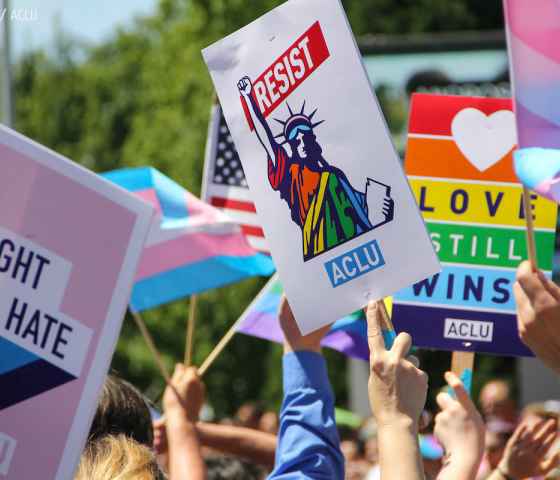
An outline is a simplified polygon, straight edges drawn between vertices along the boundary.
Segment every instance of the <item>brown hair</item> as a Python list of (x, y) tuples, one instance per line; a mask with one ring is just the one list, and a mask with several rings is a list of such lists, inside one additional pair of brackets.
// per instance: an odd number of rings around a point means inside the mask
[(145, 446), (122, 434), (117, 436), (108, 435), (94, 442), (90, 442), (83, 452), (77, 472), (74, 480), (164, 480), (164, 476), (159, 469), (154, 454)]
[(103, 388), (89, 434), (89, 442), (96, 441), (106, 435), (116, 435), (123, 434), (151, 448), (153, 444), (153, 431), (152, 422), (148, 405), (138, 390), (128, 382), (114, 375), (108, 375)]

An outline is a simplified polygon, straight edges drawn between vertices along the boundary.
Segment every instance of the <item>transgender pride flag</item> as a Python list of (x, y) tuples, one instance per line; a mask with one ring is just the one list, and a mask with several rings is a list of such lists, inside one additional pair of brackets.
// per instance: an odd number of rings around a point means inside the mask
[(514, 154), (516, 175), (525, 186), (550, 199), (560, 203), (560, 50), (559, 46), (560, 32), (560, 0), (539, 0), (534, 2), (527, 0), (504, 0), (504, 6), (516, 119), (517, 123), (519, 151)]
[[(277, 314), (283, 291), (278, 275), (274, 275), (264, 287), (255, 299), (249, 306), (237, 322), (237, 332), (279, 343), (283, 343), (284, 337), (279, 322)], [(369, 350), (367, 336), (367, 325), (364, 313), (360, 310), (337, 321), (332, 325), (331, 329), (323, 339), (322, 345), (338, 351), (350, 357), (369, 361)], [(389, 313), (391, 310), (391, 301), (389, 297), (385, 301)]]
[(200, 200), (154, 168), (144, 167), (140, 168), (117, 170), (105, 173), (103, 177), (140, 197), (154, 206), (157, 212), (151, 227), (136, 275), (129, 306), (136, 311), (142, 311), (190, 295), (238, 281), (247, 277), (259, 275), (266, 276), (274, 272), (274, 266), (269, 256), (257, 252), (249, 245), (239, 226), (221, 212)]

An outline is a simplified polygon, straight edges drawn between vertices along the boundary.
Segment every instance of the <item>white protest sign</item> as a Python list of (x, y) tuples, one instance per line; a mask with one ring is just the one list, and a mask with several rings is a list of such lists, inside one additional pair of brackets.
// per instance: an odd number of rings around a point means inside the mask
[(89, 171), (7, 128), (0, 127), (0, 392), (0, 478), (60, 480), (72, 478), (80, 457), (120, 330), (138, 260), (142, 251), (153, 213), (151, 206)]
[(361, 307), (370, 299), (379, 299), (439, 271), (439, 264), (389, 135), (386, 125), (362, 64), (361, 58), (339, 0), (290, 0), (247, 26), (204, 50), (203, 55), (209, 69), (232, 136), (240, 156), (256, 208), (281, 279), (301, 330), (308, 333)]

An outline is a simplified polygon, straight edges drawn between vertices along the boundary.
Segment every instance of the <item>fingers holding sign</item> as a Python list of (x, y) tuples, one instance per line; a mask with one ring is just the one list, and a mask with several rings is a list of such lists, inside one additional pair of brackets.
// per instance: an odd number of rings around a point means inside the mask
[(395, 340), (391, 349), (387, 350), (385, 346), (383, 332), (383, 318), (381, 308), (376, 302), (369, 302), (366, 312), (368, 327), (368, 341), (370, 349), (370, 375), (368, 387), (370, 403), (373, 413), (379, 424), (397, 422), (403, 419), (411, 420), (413, 424), (417, 424), (425, 403), (427, 393), (428, 379), (426, 373), (418, 369), (413, 363), (406, 359), (413, 341), (408, 333), (400, 333)]

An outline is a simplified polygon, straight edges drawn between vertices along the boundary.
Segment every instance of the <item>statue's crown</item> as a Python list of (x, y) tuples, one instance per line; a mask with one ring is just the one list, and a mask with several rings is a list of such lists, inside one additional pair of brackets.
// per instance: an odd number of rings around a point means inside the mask
[(318, 109), (316, 109), (309, 115), (305, 115), (305, 100), (298, 114), (293, 112), (287, 101), (286, 103), (289, 113), (289, 117), (284, 121), (274, 118), (274, 120), (281, 124), (284, 130), (279, 134), (274, 137), (276, 138), (284, 138), (282, 143), (286, 143), (294, 139), (299, 132), (312, 131), (317, 126), (324, 122), (325, 120), (313, 123), (313, 118)]

